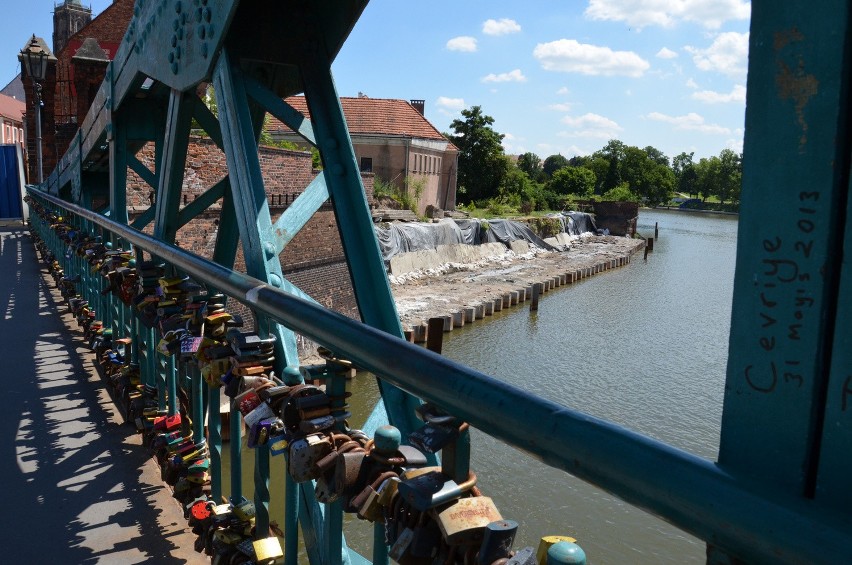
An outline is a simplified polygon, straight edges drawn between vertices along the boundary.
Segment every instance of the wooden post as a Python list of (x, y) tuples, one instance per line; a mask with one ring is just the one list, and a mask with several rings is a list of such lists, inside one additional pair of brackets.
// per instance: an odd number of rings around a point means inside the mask
[(538, 309), (539, 298), (542, 292), (542, 283), (534, 283), (532, 290), (532, 297), (530, 307), (530, 311), (537, 311)]
[(658, 238), (659, 236), (659, 231), (658, 222), (655, 222), (655, 236), (653, 237)]
[(654, 249), (654, 239), (653, 237), (649, 237), (647, 240), (648, 249), (649, 251), (653, 251)]
[(444, 318), (440, 317), (437, 317), (428, 319), (428, 324), (426, 346), (429, 350), (439, 354), (442, 352), (442, 345), (444, 326)]

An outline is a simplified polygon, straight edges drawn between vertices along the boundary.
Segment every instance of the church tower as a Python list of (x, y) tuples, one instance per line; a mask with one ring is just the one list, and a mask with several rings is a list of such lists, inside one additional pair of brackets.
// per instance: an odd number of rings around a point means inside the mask
[(64, 49), (70, 37), (87, 25), (92, 19), (92, 12), (91, 7), (87, 8), (81, 5), (80, 0), (63, 0), (63, 3), (55, 6), (54, 17), (53, 48), (53, 52), (58, 54)]

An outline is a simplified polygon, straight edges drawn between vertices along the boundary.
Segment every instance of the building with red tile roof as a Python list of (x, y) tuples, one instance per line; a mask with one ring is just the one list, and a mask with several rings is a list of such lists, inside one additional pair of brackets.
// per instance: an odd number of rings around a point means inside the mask
[(25, 102), (6, 95), (0, 94), (0, 144), (11, 144), (16, 143), (24, 146), (23, 114), (26, 106)]
[[(419, 193), (418, 210), (422, 215), (430, 205), (443, 210), (455, 210), (458, 149), (437, 130), (424, 116), (424, 102), (420, 100), (378, 99), (362, 95), (358, 97), (342, 97), (340, 100), (361, 172), (372, 172), (377, 177), (402, 189), (406, 186), (416, 186)], [(280, 139), (304, 144), (303, 139), (278, 120), (272, 118), (267, 124), (266, 129), (274, 139)], [(310, 113), (303, 95), (285, 99), (284, 101), (310, 119)]]

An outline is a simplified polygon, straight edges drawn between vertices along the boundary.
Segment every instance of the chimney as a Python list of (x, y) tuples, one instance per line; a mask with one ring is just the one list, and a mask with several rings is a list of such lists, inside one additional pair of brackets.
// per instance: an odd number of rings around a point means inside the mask
[(421, 116), (425, 116), (425, 100), (420, 100), (412, 99), (410, 102), (411, 106), (421, 114)]

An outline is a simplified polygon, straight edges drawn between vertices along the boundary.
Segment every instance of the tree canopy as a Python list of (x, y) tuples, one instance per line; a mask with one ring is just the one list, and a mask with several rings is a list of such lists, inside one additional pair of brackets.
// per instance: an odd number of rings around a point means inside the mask
[(459, 149), (459, 202), (495, 200), (527, 209), (560, 209), (570, 197), (589, 198), (596, 194), (605, 199), (620, 200), (640, 200), (652, 206), (668, 203), (676, 192), (691, 196), (698, 194), (704, 198), (715, 197), (722, 203), (738, 203), (742, 174), (742, 156), (729, 149), (722, 150), (719, 155), (694, 161), (694, 153), (682, 152), (671, 159), (660, 150), (652, 146), (630, 146), (617, 139), (611, 139), (600, 149), (590, 155), (567, 158), (560, 154), (550, 155), (544, 159), (532, 152), (523, 153), (513, 160), (504, 154), (501, 142), (504, 136), (493, 129), (494, 118), (483, 113), (480, 105), (461, 111), (462, 118), (454, 120), (451, 125), (453, 133), (445, 134)]
[(508, 166), (501, 143), (504, 136), (493, 129), (494, 118), (484, 114), (480, 106), (474, 106), (461, 112), (463, 119), (456, 119), (450, 124), (454, 133), (450, 135), (450, 139), (459, 149), (458, 180), (461, 198), (468, 202), (497, 196), (502, 181), (508, 170)]

